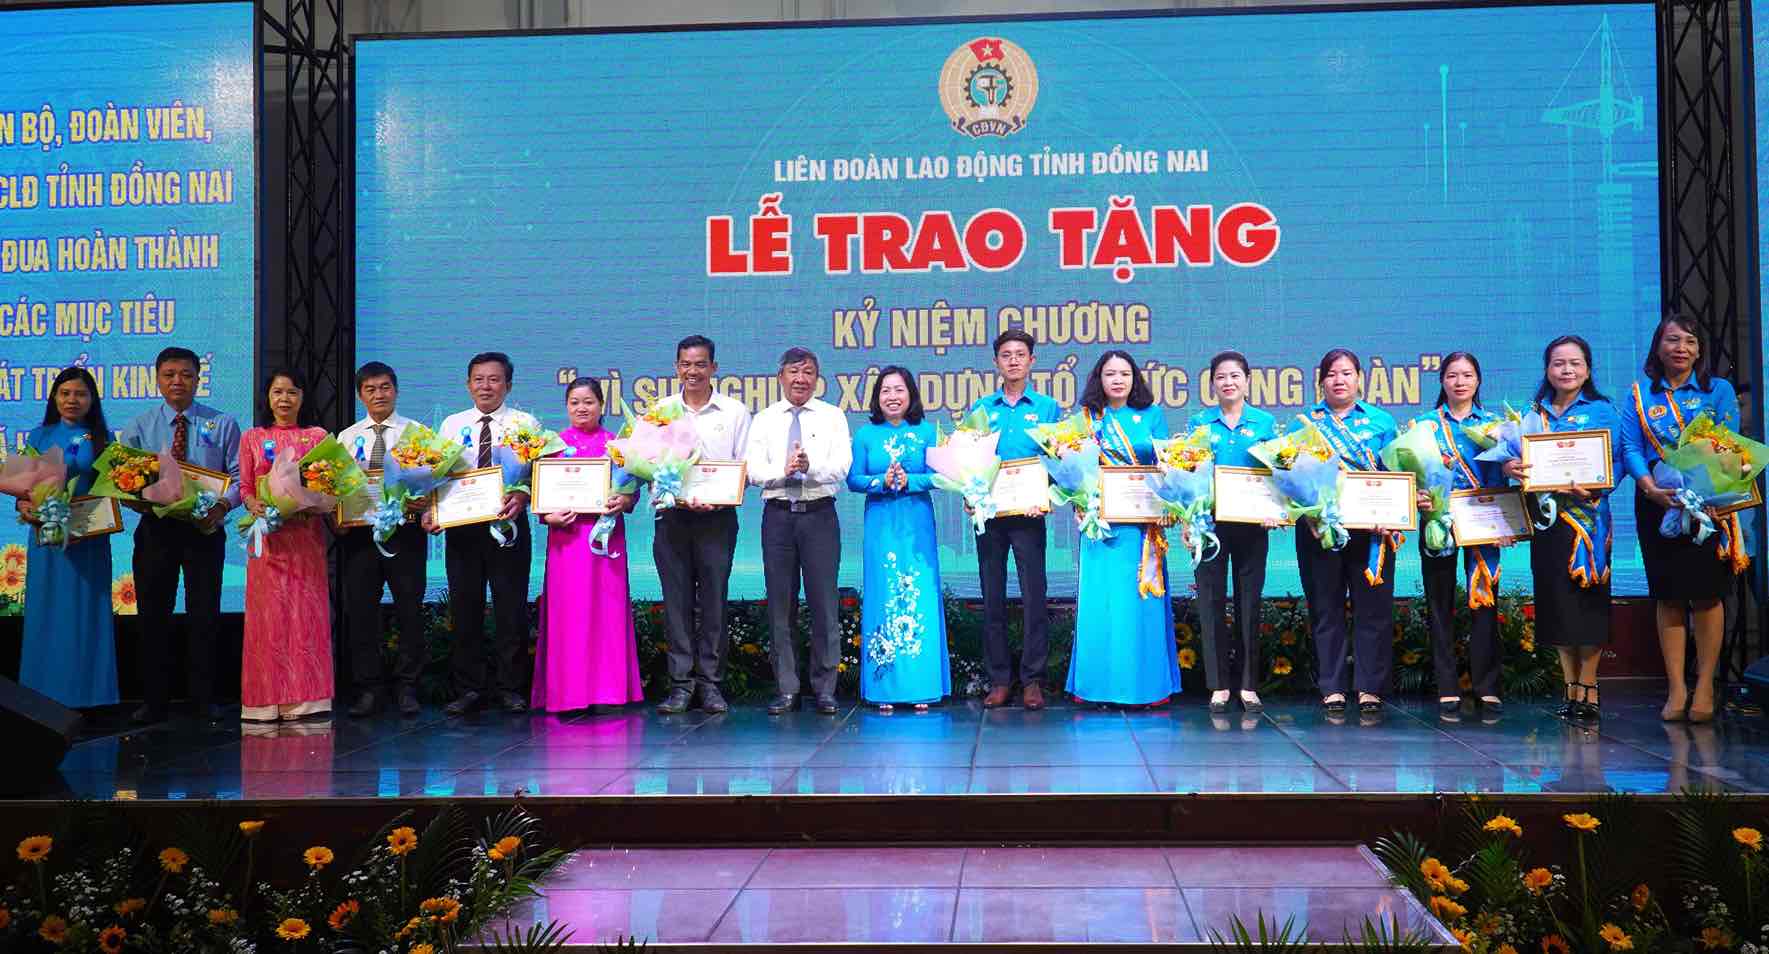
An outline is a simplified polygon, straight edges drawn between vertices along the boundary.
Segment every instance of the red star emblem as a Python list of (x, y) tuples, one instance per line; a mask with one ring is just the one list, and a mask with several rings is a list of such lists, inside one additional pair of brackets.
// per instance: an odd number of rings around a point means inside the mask
[(1002, 59), (1003, 54), (1000, 39), (992, 38), (981, 38), (968, 45), (979, 62), (985, 62)]

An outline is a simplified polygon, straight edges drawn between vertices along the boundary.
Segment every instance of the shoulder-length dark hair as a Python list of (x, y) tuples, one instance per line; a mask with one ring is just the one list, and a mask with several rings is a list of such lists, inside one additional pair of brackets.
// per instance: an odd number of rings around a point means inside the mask
[(891, 365), (886, 367), (880, 371), (872, 387), (869, 404), (870, 420), (876, 424), (885, 423), (886, 417), (880, 403), (880, 392), (885, 379), (892, 375), (899, 375), (904, 382), (909, 396), (909, 404), (904, 417), (909, 424), (918, 424), (923, 421), (925, 414), (921, 396), (914, 375), (902, 366)]
[(1143, 374), (1130, 354), (1122, 349), (1112, 349), (1104, 353), (1092, 368), (1086, 381), (1080, 401), (1082, 406), (1095, 413), (1103, 413), (1107, 401), (1103, 390), (1102, 375), (1106, 363), (1115, 358), (1121, 359), (1130, 366), (1132, 374), (1132, 386), (1126, 402), (1128, 406), (1139, 410), (1149, 408), (1154, 402), (1154, 396)]
[(55, 395), (61, 385), (70, 381), (80, 381), (87, 389), (91, 397), (91, 404), (81, 424), (89, 429), (95, 455), (102, 452), (111, 435), (102, 409), (101, 394), (94, 378), (88, 370), (82, 367), (69, 367), (62, 370), (54, 380), (50, 389), (42, 423), (46, 428), (60, 422), (61, 416), (56, 404)]
[(1587, 364), (1588, 372), (1587, 380), (1581, 389), (1581, 394), (1586, 398), (1592, 400), (1608, 400), (1595, 383), (1595, 367), (1589, 342), (1579, 335), (1570, 334), (1558, 337), (1549, 342), (1543, 352), (1544, 375), (1535, 393), (1534, 401), (1539, 404), (1552, 398), (1555, 394), (1555, 390), (1545, 371), (1556, 348), (1566, 344), (1576, 345), (1581, 351)]
[(1658, 353), (1664, 336), (1672, 324), (1697, 339), (1698, 352), (1691, 371), (1701, 391), (1711, 391), (1712, 365), (1706, 336), (1695, 322), (1676, 313), (1672, 313), (1663, 317), (1654, 330), (1643, 368), (1650, 384), (1655, 385), (1665, 377), (1665, 371)]
[(257, 426), (269, 427), (274, 425), (274, 415), (270, 407), (268, 391), (278, 377), (287, 378), (302, 394), (301, 404), (298, 410), (296, 424), (301, 427), (318, 426), (318, 416), (314, 404), (313, 397), (301, 372), (289, 367), (279, 367), (270, 371), (264, 378), (258, 392), (257, 401), (258, 405)]
[(1440, 366), (1440, 390), (1434, 406), (1441, 408), (1447, 404), (1447, 395), (1442, 385), (1443, 379), (1452, 363), (1459, 361), (1464, 361), (1470, 364), (1474, 371), (1477, 381), (1472, 403), (1475, 408), (1484, 408), (1481, 398), (1481, 387), (1484, 377), (1479, 361), (1472, 352), (1465, 351), (1455, 351), (1443, 357)]

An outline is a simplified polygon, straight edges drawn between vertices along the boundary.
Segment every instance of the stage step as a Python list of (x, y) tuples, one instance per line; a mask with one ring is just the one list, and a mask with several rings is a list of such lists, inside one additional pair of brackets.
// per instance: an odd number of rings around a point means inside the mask
[(1054, 846), (1033, 845), (645, 848), (619, 847), (577, 851), (544, 887), (544, 896), (516, 913), (511, 927), (558, 919), (573, 932), (572, 950), (591, 951), (622, 936), (644, 941), (648, 951), (791, 950), (915, 950), (958, 947), (1000, 950), (1056, 945), (1066, 949), (1097, 944), (1120, 950), (1207, 950), (1213, 929), (1227, 935), (1233, 916), (1250, 925), (1262, 914), (1268, 922), (1292, 917), (1314, 940), (1331, 944), (1359, 931), (1366, 917), (1426, 933), (1438, 950), (1456, 950), (1456, 941), (1410, 895), (1392, 886), (1368, 848), (1352, 844), (1235, 844)]

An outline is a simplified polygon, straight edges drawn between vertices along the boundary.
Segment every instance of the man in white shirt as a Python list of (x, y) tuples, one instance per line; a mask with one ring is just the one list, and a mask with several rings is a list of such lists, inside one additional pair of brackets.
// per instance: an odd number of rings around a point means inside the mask
[[(725, 626), (726, 600), (738, 528), (736, 507), (705, 505), (691, 499), (656, 513), (653, 553), (663, 596), (668, 669), (672, 686), (657, 711), (668, 715), (687, 711), (698, 693), (701, 709), (714, 715), (730, 709), (720, 690), (728, 644)], [(681, 392), (669, 398), (695, 420), (701, 460), (742, 460), (752, 418), (742, 403), (715, 390), (712, 381), (717, 372), (714, 343), (704, 336), (692, 335), (677, 343), (676, 366)], [(695, 610), (699, 611), (699, 626), (695, 627)]]
[(793, 627), (801, 576), (811, 617), (809, 679), (819, 714), (834, 714), (837, 710), (834, 692), (839, 658), (838, 579), (840, 559), (840, 527), (834, 503), (851, 463), (852, 450), (846, 415), (837, 408), (814, 397), (821, 378), (817, 357), (805, 348), (789, 348), (780, 359), (779, 380), (784, 398), (758, 413), (752, 422), (746, 454), (748, 481), (762, 488), (764, 507), (761, 535), (766, 590), (772, 635), (771, 654), (779, 692), (766, 709), (773, 715), (796, 709), (800, 684)]
[[(507, 492), (501, 517), (515, 524), (516, 538), (507, 546), (500, 545), (483, 524), (454, 527), (446, 531), (445, 560), (454, 633), (452, 666), (457, 698), (445, 707), (445, 714), (453, 716), (476, 710), (495, 689), (497, 705), (513, 713), (526, 710), (526, 702), (517, 690), (523, 676), (518, 663), (529, 629), (527, 598), (531, 567), (531, 536), (526, 513), (528, 494)], [(466, 448), (461, 459), (469, 469), (493, 466), (492, 452), (509, 430), (525, 425), (538, 426), (532, 417), (506, 404), (513, 378), (513, 365), (503, 352), (485, 352), (470, 358), (467, 386), (475, 407), (446, 417), (439, 434), (461, 441)], [(496, 632), (491, 652), (494, 668), (488, 674), (483, 622), (486, 587), (489, 582)], [(426, 512), (423, 525), (432, 535), (442, 531)]]
[[(369, 716), (377, 708), (378, 688), (385, 678), (381, 649), (384, 630), (381, 599), (383, 588), (391, 591), (400, 636), (394, 676), (400, 713), (410, 716), (420, 712), (416, 688), (424, 660), (426, 641), (421, 609), (425, 593), (428, 540), (416, 522), (408, 518), (385, 546), (393, 555), (386, 557), (374, 543), (372, 528), (356, 527), (339, 534), (339, 562), (351, 679), (357, 698), (347, 711), (354, 717)], [(356, 373), (357, 394), (367, 415), (339, 433), (339, 440), (364, 470), (379, 470), (411, 421), (396, 412), (398, 381), (395, 369), (379, 361), (366, 362)]]

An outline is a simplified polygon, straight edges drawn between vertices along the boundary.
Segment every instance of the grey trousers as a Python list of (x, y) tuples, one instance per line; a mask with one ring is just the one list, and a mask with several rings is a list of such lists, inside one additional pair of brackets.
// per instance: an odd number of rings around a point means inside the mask
[(798, 694), (801, 684), (794, 629), (801, 578), (811, 618), (808, 680), (815, 695), (834, 695), (840, 651), (838, 581), (840, 561), (840, 525), (834, 503), (813, 502), (804, 512), (793, 512), (785, 504), (769, 501), (764, 504), (761, 538), (771, 634), (771, 657), (780, 694)]

